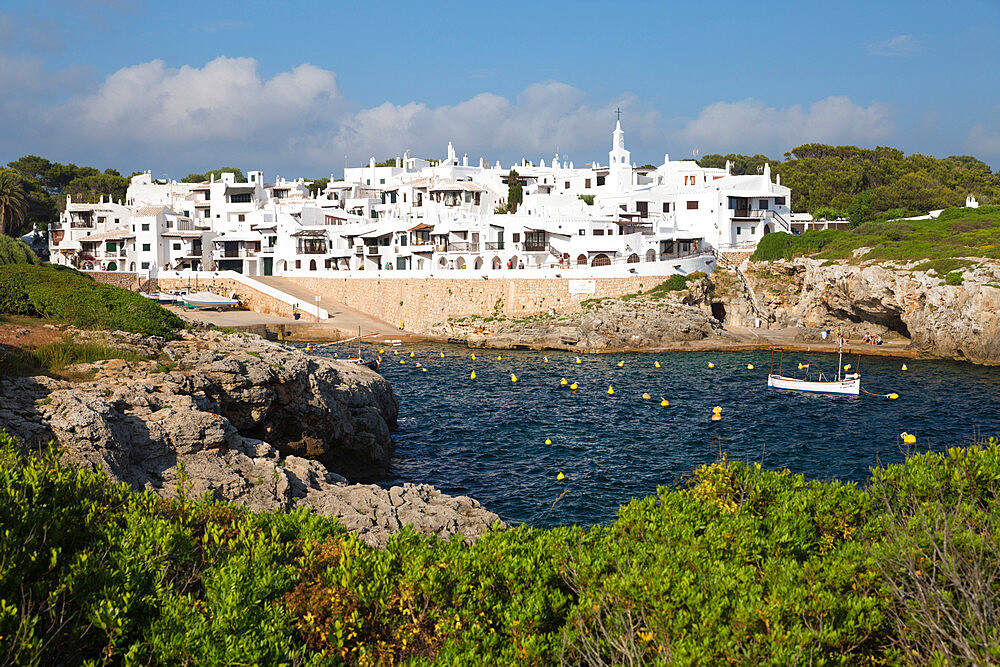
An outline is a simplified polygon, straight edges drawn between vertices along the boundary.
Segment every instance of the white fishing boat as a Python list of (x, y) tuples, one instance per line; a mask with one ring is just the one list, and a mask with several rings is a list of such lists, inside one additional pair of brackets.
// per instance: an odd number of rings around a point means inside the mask
[[(860, 372), (841, 374), (843, 357), (843, 349), (839, 350), (838, 370), (836, 377), (827, 377), (821, 372), (813, 379), (809, 378), (810, 369), (808, 364), (800, 364), (800, 368), (805, 371), (805, 375), (802, 379), (782, 375), (783, 348), (777, 347), (771, 347), (771, 367), (768, 377), (768, 387), (773, 388), (818, 393), (827, 393), (849, 395), (860, 395)], [(774, 373), (773, 362), (773, 356), (775, 351), (780, 351), (778, 372)]]
[(200, 309), (211, 309), (222, 310), (228, 307), (234, 307), (239, 305), (238, 299), (223, 296), (208, 292), (190, 292), (190, 291), (178, 296), (178, 301), (184, 305)]

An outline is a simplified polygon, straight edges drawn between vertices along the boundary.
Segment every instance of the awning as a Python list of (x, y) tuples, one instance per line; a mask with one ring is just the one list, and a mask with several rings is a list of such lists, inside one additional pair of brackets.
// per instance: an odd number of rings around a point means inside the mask
[(408, 231), (428, 230), (434, 228), (434, 225), (426, 223), (421, 223), (407, 230)]
[(316, 230), (304, 229), (298, 231), (291, 234), (292, 237), (322, 237), (326, 236), (326, 230)]

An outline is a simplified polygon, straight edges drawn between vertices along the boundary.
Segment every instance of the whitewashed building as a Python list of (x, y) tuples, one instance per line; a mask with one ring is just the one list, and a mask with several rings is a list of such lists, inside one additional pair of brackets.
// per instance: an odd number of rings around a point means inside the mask
[[(132, 177), (125, 204), (69, 204), (51, 233), (52, 250), (61, 262), (92, 270), (133, 271), (152, 276), (161, 271), (232, 270), (248, 275), (319, 275), (337, 272), (475, 272), (514, 271), (592, 273), (617, 266), (633, 272), (669, 273), (678, 258), (737, 248), (752, 248), (766, 233), (791, 230), (790, 191), (766, 168), (758, 175), (731, 175), (731, 169), (702, 168), (691, 160), (671, 161), (668, 154), (659, 167), (640, 169), (632, 162), (620, 123), (616, 123), (606, 166), (596, 161), (578, 169), (565, 155), (510, 165), (470, 164), (467, 153), (460, 158), (450, 142), (442, 160), (425, 160), (404, 154), (379, 167), (372, 157), (367, 166), (346, 168), (344, 180), (331, 180), (323, 191), (311, 194), (309, 181), (278, 178), (265, 184), (262, 171), (250, 171), (242, 183), (231, 173), (197, 184), (152, 179), (149, 171)], [(518, 207), (507, 201), (512, 170), (522, 187), (523, 200)]]

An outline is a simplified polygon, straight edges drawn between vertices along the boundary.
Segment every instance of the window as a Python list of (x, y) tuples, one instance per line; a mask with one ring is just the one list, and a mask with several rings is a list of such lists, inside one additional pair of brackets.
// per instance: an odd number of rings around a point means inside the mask
[(585, 179), (585, 188), (591, 188), (591, 179)]
[(142, 262), (141, 264), (141, 268), (144, 270), (148, 270), (150, 267), (150, 263), (148, 262)]
[(190, 214), (188, 210), (184, 210), (183, 213), (184, 217), (190, 217)]
[(240, 222), (244, 222), (245, 220), (245, 214), (238, 214), (238, 221)]
[(277, 236), (268, 236), (268, 247), (274, 247), (276, 243), (277, 239)]
[(736, 229), (736, 235), (738, 236), (742, 234), (742, 228), (741, 226), (737, 226)]
[(151, 251), (151, 244), (147, 243), (143, 243), (145, 244), (142, 244), (142, 251), (147, 252)]
[(366, 179), (366, 185), (371, 185), (371, 181), (370, 179)]
[(116, 250), (116, 243), (112, 241), (106, 243), (106, 251), (109, 252), (115, 252)]
[(210, 201), (211, 199), (211, 192), (206, 190), (204, 200), (206, 201)]
[(520, 240), (520, 233), (513, 233), (512, 236), (512, 242), (517, 244)]
[(601, 186), (605, 185), (606, 180), (605, 176), (598, 176), (597, 179), (597, 186)]
[(785, 197), (775, 197), (774, 200), (775, 205), (784, 205), (785, 203)]
[(593, 235), (596, 236), (604, 236), (605, 233), (603, 229), (596, 229), (594, 230), (593, 231)]
[(382, 185), (386, 184), (385, 183), (385, 179), (383, 178), (381, 178), (379, 182)]
[(767, 210), (769, 207), (769, 200), (767, 199), (761, 199), (763, 200), (759, 200), (758, 205), (759, 210)]
[(699, 207), (699, 202), (697, 201), (689, 201), (691, 200), (687, 201), (686, 208), (689, 210), (697, 210)]
[(172, 245), (172, 249), (176, 251), (182, 250), (181, 249), (181, 244), (179, 243), (173, 243)]
[(403, 203), (406, 203), (407, 199), (407, 197), (406, 193), (403, 193), (402, 198)]
[(581, 229), (578, 231), (578, 235), (580, 236), (584, 236), (586, 235), (586, 231), (585, 229)]
[(570, 183), (568, 180), (564, 185), (564, 189), (569, 189), (570, 187)]
[(144, 231), (150, 231), (150, 225), (147, 223), (143, 223), (141, 226), (141, 230)]
[(231, 195), (229, 199), (230, 203), (250, 203), (252, 197), (251, 193), (239, 193)]
[(665, 214), (670, 212), (670, 203), (666, 202), (664, 202), (662, 206), (662, 210)]
[(297, 260), (299, 259), (295, 260), (295, 267), (296, 269), (300, 269), (301, 267), (301, 260)]

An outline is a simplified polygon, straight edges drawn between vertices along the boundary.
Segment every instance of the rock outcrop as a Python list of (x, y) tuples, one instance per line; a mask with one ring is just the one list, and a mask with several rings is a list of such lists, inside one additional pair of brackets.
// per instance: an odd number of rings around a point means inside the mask
[(438, 337), (465, 341), (471, 347), (549, 349), (557, 349), (593, 352), (625, 350), (647, 350), (660, 349), (677, 343), (727, 337), (720, 322), (712, 316), (709, 300), (709, 281), (702, 279), (689, 284), (688, 289), (657, 294), (642, 294), (596, 300), (586, 304), (582, 312), (560, 315), (539, 315), (519, 320), (473, 318), (447, 322), (434, 328), (431, 333)]
[(93, 375), (87, 382), (68, 382), (41, 376), (0, 380), (0, 425), (31, 446), (55, 439), (66, 461), (104, 471), (111, 479), (167, 496), (182, 492), (196, 497), (206, 493), (259, 510), (308, 506), (339, 520), (372, 544), (384, 544), (389, 535), (409, 523), (423, 534), (444, 536), (459, 533), (472, 540), (486, 532), (498, 517), (469, 498), (451, 498), (428, 486), (408, 485), (386, 489), (373, 485), (349, 484), (347, 480), (369, 480), (384, 476), (394, 449), (389, 430), (395, 427), (398, 408), (390, 385), (378, 374), (358, 365), (306, 354), (250, 335), (187, 332), (177, 341), (133, 340), (126, 334), (115, 334), (113, 343), (157, 354), (157, 360), (134, 362), (110, 360), (79, 367)]
[[(857, 339), (867, 333), (909, 338), (913, 347), (932, 355), (992, 365), (1000, 364), (1000, 264), (980, 259), (974, 269), (964, 271), (961, 284), (949, 284), (936, 274), (915, 270), (915, 264), (825, 262), (808, 258), (798, 258), (792, 261), (748, 263), (743, 272), (751, 283), (758, 302), (773, 326), (829, 329), (840, 326), (848, 337)], [(736, 318), (753, 318), (746, 298), (734, 290), (725, 307)]]

